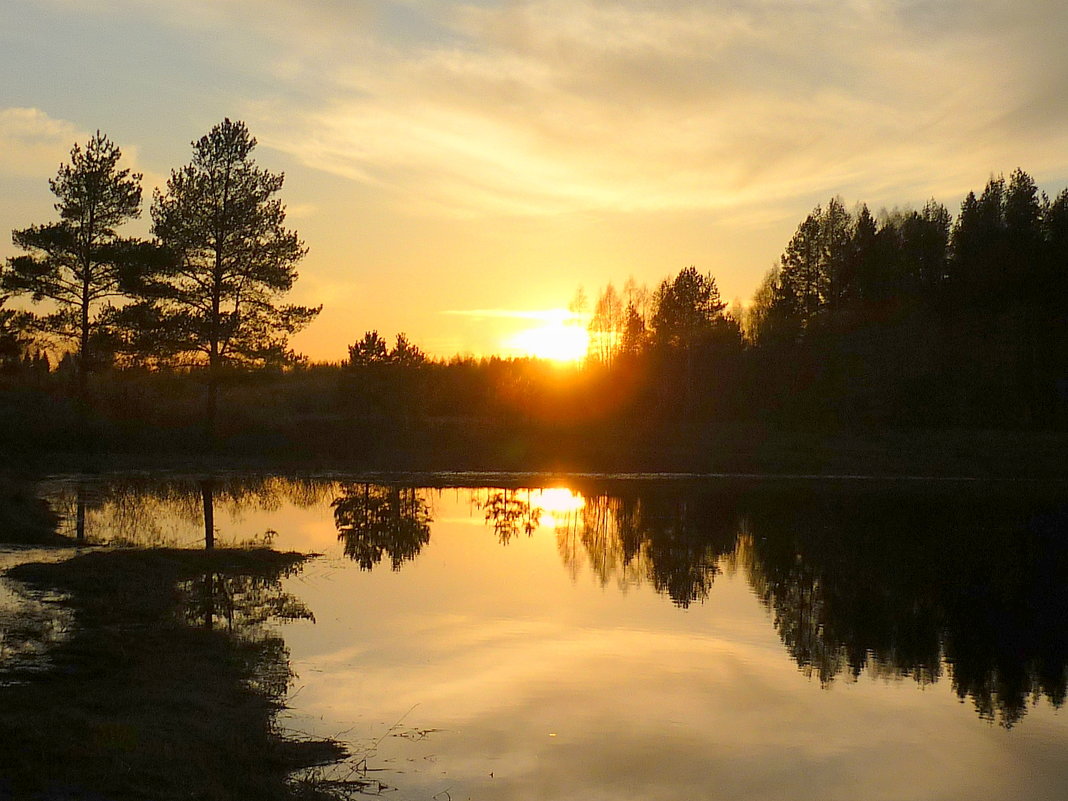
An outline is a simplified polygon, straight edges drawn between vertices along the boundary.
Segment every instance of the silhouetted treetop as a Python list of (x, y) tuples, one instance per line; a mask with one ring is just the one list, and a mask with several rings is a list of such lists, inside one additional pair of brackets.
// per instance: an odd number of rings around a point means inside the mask
[(243, 123), (226, 119), (194, 144), (193, 157), (188, 165), (172, 172), (165, 190), (155, 193), (152, 210), (153, 232), (174, 257), (142, 289), (151, 301), (154, 321), (166, 334), (170, 352), (203, 358), (214, 374), (225, 363), (256, 365), (282, 362), (293, 357), (288, 348), (288, 337), (308, 324), (320, 309), (278, 303), (279, 298), (291, 289), (297, 278), (296, 266), (307, 252), (295, 231), (285, 228), (285, 208), (277, 196), (285, 177), (257, 167), (251, 155), (257, 143)]
[(661, 346), (685, 348), (691, 347), (711, 334), (722, 317), (722, 312), (726, 304), (721, 301), (716, 281), (711, 274), (701, 274), (692, 266), (680, 271), (674, 279), (665, 279), (658, 288), (654, 297), (654, 311), (651, 324), (654, 343)]
[(416, 367), (427, 362), (426, 354), (417, 346), (410, 342), (404, 332), (396, 334), (395, 346), (391, 350), (386, 341), (378, 334), (377, 330), (366, 331), (363, 338), (348, 347), (349, 355), (348, 365), (352, 367), (362, 367), (388, 364), (403, 367)]
[(152, 271), (137, 282), (142, 301), (124, 310), (124, 318), (141, 333), (129, 344), (133, 349), (155, 357), (208, 368), (208, 429), (213, 430), (219, 384), (224, 367), (279, 366), (296, 360), (289, 346), (288, 337), (305, 327), (322, 308), (280, 303), (297, 279), (296, 266), (307, 251), (295, 232), (285, 227), (285, 208), (277, 196), (285, 178), (257, 166), (251, 155), (257, 143), (243, 123), (225, 120), (193, 144), (193, 158), (187, 166), (172, 172), (164, 191), (156, 191), (152, 207), (153, 231), (168, 257), (153, 264)]
[(13, 231), (13, 243), (28, 254), (10, 259), (2, 281), (5, 290), (30, 296), (35, 303), (46, 299), (54, 304), (56, 311), (33, 318), (38, 330), (72, 344), (76, 356), (81, 385), (99, 355), (107, 352), (106, 341), (113, 323), (109, 300), (123, 294), (119, 276), (134, 244), (119, 237), (117, 230), (123, 223), (140, 216), (141, 174), (119, 166), (121, 151), (109, 138), (98, 131), (84, 147), (74, 144), (69, 160), (48, 183), (57, 200), (55, 206), (60, 221)]

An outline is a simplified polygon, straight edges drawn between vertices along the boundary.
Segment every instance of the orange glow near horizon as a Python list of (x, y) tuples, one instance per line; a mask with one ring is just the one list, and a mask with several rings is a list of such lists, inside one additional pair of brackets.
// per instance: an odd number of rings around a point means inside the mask
[(589, 336), (584, 326), (564, 319), (553, 319), (546, 325), (522, 330), (508, 339), (505, 344), (515, 355), (535, 357), (563, 363), (580, 361), (587, 355), (589, 344)]

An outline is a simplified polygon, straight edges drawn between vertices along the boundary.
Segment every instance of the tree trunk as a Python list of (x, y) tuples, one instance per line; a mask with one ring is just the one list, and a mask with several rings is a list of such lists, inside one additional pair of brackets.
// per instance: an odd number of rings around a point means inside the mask
[(205, 432), (208, 449), (213, 451), (216, 445), (219, 384), (218, 370), (215, 366), (210, 365), (207, 386), (205, 421)]
[(83, 284), (83, 293), (81, 313), (80, 334), (77, 375), (79, 396), (82, 401), (87, 400), (87, 393), (89, 362), (89, 305), (88, 294), (89, 290), (88, 279)]
[(221, 359), (222, 357), (220, 345), (221, 327), (223, 253), (221, 245), (223, 234), (217, 230), (215, 244), (215, 260), (213, 272), (212, 303), (210, 326), (209, 356), (206, 428), (208, 448), (213, 451), (216, 445), (218, 403)]
[(201, 492), (202, 496), (204, 529), (205, 549), (210, 550), (214, 549), (215, 542), (214, 531), (213, 494), (214, 485), (212, 480), (208, 479), (201, 482)]
[(90, 337), (90, 323), (89, 318), (91, 298), (92, 258), (92, 253), (95, 223), (95, 214), (91, 207), (89, 216), (87, 237), (84, 243), (84, 249), (82, 255), (82, 279), (80, 313), (80, 330), (78, 364), (78, 390), (80, 399), (85, 402), (87, 398), (87, 389), (89, 365)]

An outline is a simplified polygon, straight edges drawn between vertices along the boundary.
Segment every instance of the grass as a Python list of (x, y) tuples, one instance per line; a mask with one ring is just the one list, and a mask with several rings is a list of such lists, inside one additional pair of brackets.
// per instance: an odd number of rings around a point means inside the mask
[(307, 618), (311, 613), (281, 589), (280, 578), (300, 568), (307, 556), (264, 549), (244, 550), (219, 549), (211, 552), (175, 550), (100, 550), (54, 564), (23, 564), (7, 573), (35, 593), (65, 607), (74, 618), (73, 628), (49, 650), (49, 670), (27, 672), (15, 666), (0, 679), (0, 799), (202, 799), (209, 801), (244, 799), (326, 801), (359, 791), (359, 783), (317, 783), (311, 773), (294, 779), (294, 771), (341, 761), (347, 752), (339, 742), (288, 737), (274, 724), (291, 677), (285, 643), (263, 623), (269, 618)]

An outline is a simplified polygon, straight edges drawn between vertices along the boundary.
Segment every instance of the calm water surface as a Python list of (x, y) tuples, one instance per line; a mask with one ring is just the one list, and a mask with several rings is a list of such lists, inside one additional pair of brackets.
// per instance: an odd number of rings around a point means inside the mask
[(277, 548), (323, 553), (285, 586), (316, 616), (282, 627), (295, 675), (284, 726), (352, 742), (398, 798), (423, 799), (1062, 799), (1068, 795), (1068, 719), (1063, 708), (1068, 658), (1068, 514), (1061, 488), (963, 484), (559, 479), (492, 477), (500, 486), (418, 487), (344, 478), (114, 476), (94, 479), (58, 477), (41, 488), (64, 514), (68, 533), (85, 539), (145, 545), (202, 545), (206, 509), (219, 545), (268, 540)]

